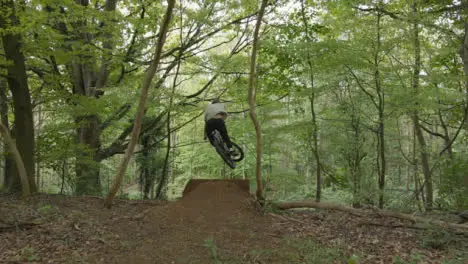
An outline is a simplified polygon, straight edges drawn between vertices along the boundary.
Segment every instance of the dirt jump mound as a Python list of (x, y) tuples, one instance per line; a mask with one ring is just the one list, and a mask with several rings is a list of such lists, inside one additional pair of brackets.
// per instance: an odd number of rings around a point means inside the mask
[(187, 199), (189, 196), (191, 199), (196, 198), (202, 199), (205, 198), (213, 198), (218, 199), (224, 197), (224, 193), (236, 194), (244, 197), (249, 195), (249, 180), (229, 180), (207, 179), (191, 179), (187, 184), (183, 192), (183, 199)]
[(208, 220), (213, 221), (217, 224), (233, 217), (239, 216), (239, 214), (246, 214), (250, 215), (256, 211), (252, 205), (253, 197), (249, 191), (249, 180), (228, 180), (192, 179), (187, 184), (183, 192), (182, 198), (174, 202), (168, 203), (164, 210), (157, 209), (152, 211), (154, 215), (149, 215), (150, 218), (165, 219), (169, 222), (173, 222), (169, 219), (178, 219), (182, 221), (194, 222), (201, 221), (196, 224), (205, 224)]
[(212, 215), (216, 216), (222, 214), (220, 213), (225, 212), (229, 215), (238, 210), (251, 210), (249, 202), (253, 199), (249, 191), (249, 180), (219, 180), (197, 179), (191, 179), (186, 186), (181, 199), (170, 206), (173, 210), (180, 208), (185, 211), (184, 214), (193, 213), (197, 215), (204, 214), (205, 216)]

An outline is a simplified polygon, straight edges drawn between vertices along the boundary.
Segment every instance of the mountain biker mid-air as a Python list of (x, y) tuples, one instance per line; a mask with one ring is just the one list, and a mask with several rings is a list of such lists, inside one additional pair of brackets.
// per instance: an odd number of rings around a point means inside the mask
[(222, 103), (217, 99), (216, 99), (206, 106), (205, 111), (205, 140), (207, 136), (214, 147), (213, 138), (210, 137), (211, 133), (215, 130), (219, 131), (222, 137), (228, 148), (230, 153), (233, 153), (234, 151), (232, 147), (232, 143), (228, 135), (227, 129), (225, 124), (225, 120), (228, 116), (228, 113), (226, 112), (224, 103)]

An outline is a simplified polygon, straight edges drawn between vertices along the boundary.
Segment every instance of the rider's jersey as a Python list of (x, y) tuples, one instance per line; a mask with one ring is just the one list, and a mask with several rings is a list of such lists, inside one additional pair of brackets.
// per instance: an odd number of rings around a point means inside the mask
[(224, 113), (227, 114), (224, 103), (215, 103), (213, 104), (208, 104), (205, 110), (205, 121), (207, 121), (216, 117), (216, 115), (220, 113)]

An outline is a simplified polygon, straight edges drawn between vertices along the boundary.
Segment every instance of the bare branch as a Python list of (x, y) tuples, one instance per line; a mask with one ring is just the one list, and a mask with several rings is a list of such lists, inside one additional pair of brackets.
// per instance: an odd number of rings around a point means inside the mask
[[(404, 17), (400, 16), (400, 12), (391, 12), (385, 9), (380, 7), (366, 8), (356, 7), (352, 7), (355, 9), (365, 12), (377, 12), (388, 16), (394, 19), (404, 21), (410, 23), (414, 23), (411, 18)], [(452, 30), (445, 28), (442, 27), (435, 24), (423, 22), (424, 21), (418, 20), (420, 21), (416, 22), (424, 26), (439, 30), (440, 31), (448, 35), (455, 36), (458, 40), (462, 38), (456, 33)]]
[(419, 124), (422, 129), (428, 133), (434, 136), (440, 137), (441, 138), (445, 138), (445, 136), (439, 133), (433, 131), (429, 129), (421, 124)]
[(360, 80), (354, 72), (349, 66), (345, 64), (344, 66), (348, 69), (353, 76), (357, 83), (359, 88), (366, 94), (369, 96), (372, 102), (377, 109), (380, 108), (375, 100), (375, 96), (370, 93), (370, 92), (365, 89)]

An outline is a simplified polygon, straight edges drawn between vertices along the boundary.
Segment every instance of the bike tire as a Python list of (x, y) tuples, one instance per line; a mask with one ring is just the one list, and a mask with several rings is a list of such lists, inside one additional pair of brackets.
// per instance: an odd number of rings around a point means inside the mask
[(243, 160), (244, 158), (244, 153), (241, 147), (235, 143), (231, 141), (232, 145), (235, 149), (237, 149), (238, 154), (239, 152), (239, 157), (234, 158), (230, 158), (235, 162), (239, 162)]
[(215, 130), (213, 133), (213, 144), (217, 152), (221, 157), (226, 164), (231, 168), (234, 169), (236, 166), (234, 162), (227, 153), (227, 148), (219, 133), (219, 131)]

